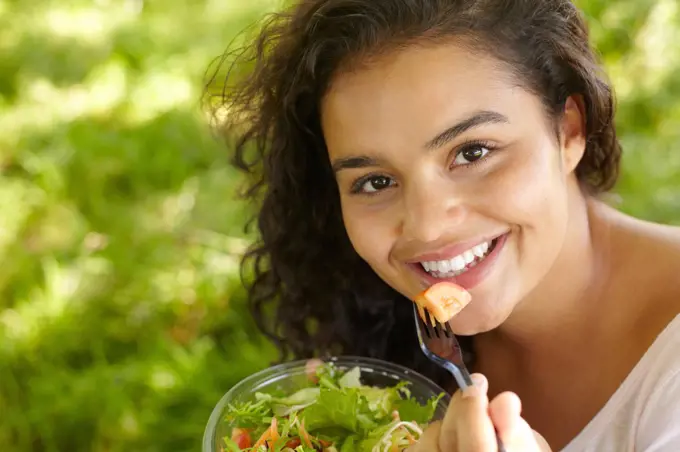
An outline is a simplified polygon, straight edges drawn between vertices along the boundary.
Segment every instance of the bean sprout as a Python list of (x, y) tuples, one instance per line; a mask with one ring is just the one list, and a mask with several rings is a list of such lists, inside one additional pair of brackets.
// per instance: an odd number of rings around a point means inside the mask
[(401, 421), (396, 423), (383, 435), (378, 443), (372, 448), (372, 452), (389, 452), (392, 445), (390, 436), (398, 429), (402, 427), (415, 433), (420, 437), (423, 433), (422, 429), (415, 422)]

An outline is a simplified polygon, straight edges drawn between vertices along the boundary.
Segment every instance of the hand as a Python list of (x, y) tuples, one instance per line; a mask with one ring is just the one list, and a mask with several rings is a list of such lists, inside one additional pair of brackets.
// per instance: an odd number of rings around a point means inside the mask
[(521, 402), (516, 394), (508, 392), (500, 394), (490, 402), (487, 395), (488, 383), (485, 377), (479, 373), (472, 376), (475, 384), (464, 392), (458, 391), (453, 396), (443, 421), (432, 423), (424, 432), (418, 443), (408, 448), (407, 452), (497, 452), (496, 430), (507, 452), (550, 452), (551, 450), (546, 441), (537, 433), (532, 430), (525, 420), (521, 418)]

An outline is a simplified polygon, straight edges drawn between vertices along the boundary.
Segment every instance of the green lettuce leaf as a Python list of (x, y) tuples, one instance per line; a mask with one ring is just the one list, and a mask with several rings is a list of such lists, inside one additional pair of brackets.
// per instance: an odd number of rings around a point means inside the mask
[(306, 428), (310, 432), (316, 429), (332, 427), (341, 427), (351, 432), (362, 433), (374, 428), (377, 424), (375, 414), (371, 410), (367, 401), (362, 395), (358, 388), (335, 389), (322, 388), (317, 402), (301, 412)]
[(354, 368), (347, 372), (338, 379), (338, 385), (342, 388), (357, 388), (362, 386), (360, 379), (361, 375), (361, 371), (358, 367), (354, 367)]
[(300, 389), (288, 397), (274, 397), (269, 394), (261, 393), (256, 393), (255, 396), (258, 401), (264, 401), (269, 403), (274, 415), (278, 417), (286, 416), (296, 411), (299, 411), (311, 405), (317, 401), (321, 388), (315, 387)]
[(439, 396), (431, 398), (425, 405), (422, 405), (412, 398), (399, 399), (395, 401), (395, 406), (402, 421), (411, 421), (423, 425), (429, 423), (433, 418), (439, 401), (445, 394), (440, 394)]

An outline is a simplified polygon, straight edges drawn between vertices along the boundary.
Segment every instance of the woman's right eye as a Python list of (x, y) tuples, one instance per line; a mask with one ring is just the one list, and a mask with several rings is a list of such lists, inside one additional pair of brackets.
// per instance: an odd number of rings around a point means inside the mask
[(394, 180), (386, 176), (368, 176), (370, 177), (363, 178), (356, 182), (352, 190), (352, 193), (372, 195), (391, 187), (395, 184)]

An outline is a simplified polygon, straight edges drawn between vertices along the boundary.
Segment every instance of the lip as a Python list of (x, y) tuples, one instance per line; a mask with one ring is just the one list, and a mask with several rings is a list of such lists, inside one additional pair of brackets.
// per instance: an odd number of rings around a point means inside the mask
[[(480, 284), (490, 273), (507, 240), (509, 233), (506, 233), (498, 237), (496, 237), (497, 241), (492, 251), (487, 255), (485, 259), (464, 273), (454, 277), (448, 278), (436, 278), (425, 271), (419, 261), (409, 264), (418, 274), (422, 281), (429, 287), (437, 283), (446, 281), (454, 283), (462, 287), (467, 290), (469, 290)], [(441, 258), (432, 260), (441, 260)]]
[(504, 232), (504, 233), (477, 239), (469, 240), (465, 242), (460, 242), (443, 248), (437, 251), (432, 252), (420, 255), (406, 261), (409, 264), (419, 264), (422, 262), (427, 262), (445, 260), (451, 259), (478, 245), (500, 238), (508, 234), (508, 232)]

